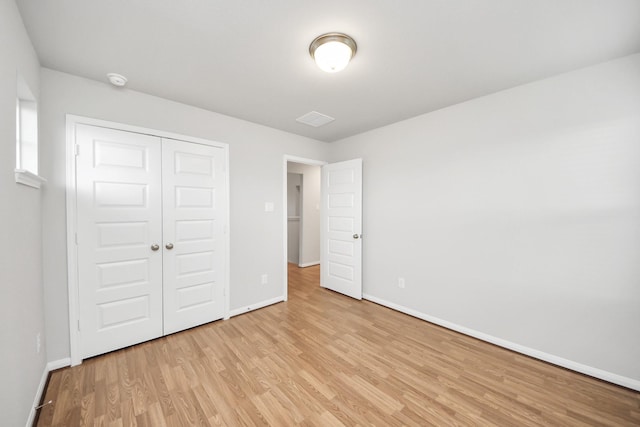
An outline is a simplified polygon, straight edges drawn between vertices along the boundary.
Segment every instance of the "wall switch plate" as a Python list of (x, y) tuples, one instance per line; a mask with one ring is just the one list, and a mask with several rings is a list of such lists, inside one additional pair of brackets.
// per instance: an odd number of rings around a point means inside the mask
[(398, 287), (402, 289), (406, 288), (405, 287), (405, 279), (403, 278), (398, 278)]
[(265, 212), (273, 212), (274, 210), (274, 203), (272, 202), (265, 202)]
[(264, 285), (268, 284), (268, 275), (266, 274), (262, 274), (261, 279), (261, 284)]

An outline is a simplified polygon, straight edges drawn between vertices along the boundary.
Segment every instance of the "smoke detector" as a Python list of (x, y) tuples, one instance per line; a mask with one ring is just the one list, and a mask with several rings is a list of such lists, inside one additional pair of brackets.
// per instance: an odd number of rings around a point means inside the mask
[(126, 85), (127, 81), (128, 81), (127, 78), (119, 74), (115, 73), (108, 73), (107, 76), (111, 84), (118, 87), (122, 87)]

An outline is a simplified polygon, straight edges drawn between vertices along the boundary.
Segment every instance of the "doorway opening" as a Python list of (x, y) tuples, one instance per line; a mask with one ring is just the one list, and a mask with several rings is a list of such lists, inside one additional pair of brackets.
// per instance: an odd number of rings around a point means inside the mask
[(290, 156), (285, 156), (283, 168), (284, 234), (284, 270), (285, 274), (284, 287), (284, 301), (288, 299), (289, 270), (293, 268), (306, 268), (320, 265), (320, 237), (321, 167), (327, 162)]

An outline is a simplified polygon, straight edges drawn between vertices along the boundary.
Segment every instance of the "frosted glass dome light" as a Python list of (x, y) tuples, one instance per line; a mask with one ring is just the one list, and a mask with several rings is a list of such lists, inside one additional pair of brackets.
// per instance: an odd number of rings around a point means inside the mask
[(309, 48), (310, 55), (315, 61), (319, 68), (326, 72), (333, 73), (343, 70), (348, 64), (356, 52), (357, 48), (355, 41), (350, 37), (344, 34), (338, 33), (327, 33), (316, 38), (311, 44)]

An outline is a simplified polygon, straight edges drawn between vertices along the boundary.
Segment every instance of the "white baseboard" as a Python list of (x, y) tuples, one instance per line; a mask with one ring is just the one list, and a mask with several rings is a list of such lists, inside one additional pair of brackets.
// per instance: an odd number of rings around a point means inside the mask
[(30, 411), (29, 416), (26, 423), (26, 427), (32, 427), (37, 412), (35, 408), (39, 405), (45, 388), (49, 373), (54, 370), (69, 366), (71, 361), (70, 358), (65, 358), (59, 360), (53, 361), (46, 364), (41, 377), (40, 382), (38, 386), (32, 407)]
[(298, 263), (298, 267), (303, 268), (318, 265), (320, 264), (320, 261), (313, 261), (315, 262), (311, 262), (299, 264)]
[(369, 294), (364, 294), (363, 298), (370, 301), (409, 315), (443, 327), (522, 354), (593, 377), (638, 391), (640, 391), (640, 381), (596, 368), (563, 358), (515, 343), (496, 337), (444, 320), (417, 311), (382, 299)]
[(71, 366), (71, 360), (68, 356), (67, 358), (65, 358), (53, 361), (47, 363), (47, 368), (49, 372), (52, 371), (62, 368), (66, 367)]
[(34, 399), (26, 424), (26, 427), (31, 427), (34, 422), (36, 414), (36, 408), (39, 404), (42, 395), (47, 381), (49, 371), (45, 365)]
[(252, 305), (243, 307), (236, 309), (231, 310), (229, 313), (229, 317), (233, 317), (242, 314), (255, 310), (277, 303), (285, 301), (284, 297), (280, 296), (272, 299), (262, 301)]

